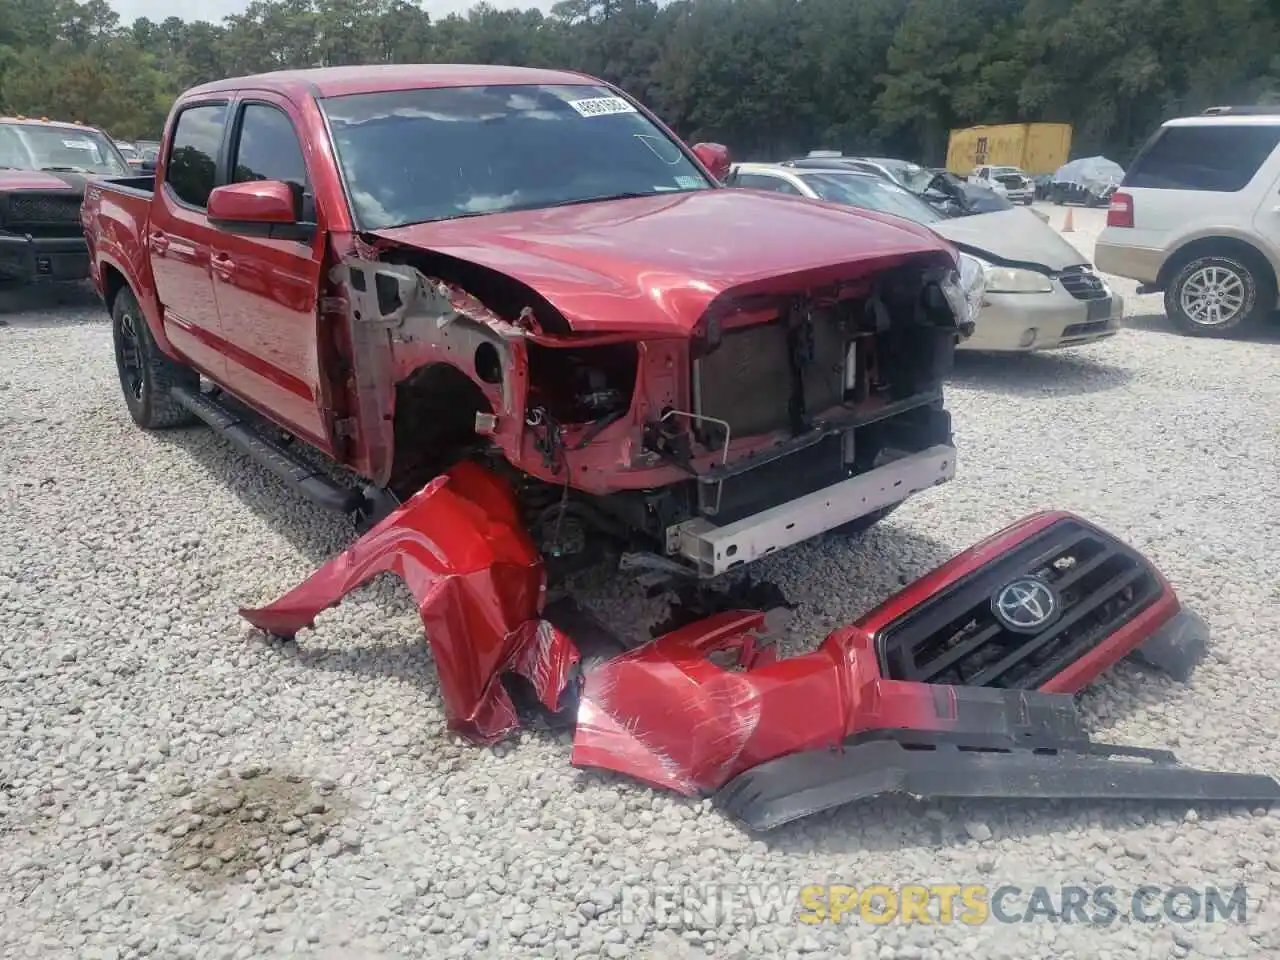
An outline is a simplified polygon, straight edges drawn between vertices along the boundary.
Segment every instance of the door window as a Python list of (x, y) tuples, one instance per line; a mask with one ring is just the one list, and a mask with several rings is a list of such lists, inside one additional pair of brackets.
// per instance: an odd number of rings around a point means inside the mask
[(1218, 192), (1235, 192), (1244, 188), (1280, 143), (1280, 125), (1253, 126), (1235, 125), (1168, 126), (1159, 131), (1134, 160), (1123, 182), (1125, 186)]
[(263, 180), (279, 181), (289, 185), (293, 191), (297, 208), (302, 214), (305, 200), (309, 197), (309, 185), (305, 161), (299, 139), (290, 118), (278, 108), (264, 104), (250, 103), (244, 107), (236, 151), (232, 167), (232, 182), (245, 182)]
[(205, 208), (216, 181), (217, 158), (225, 126), (227, 110), (226, 104), (208, 104), (186, 108), (179, 114), (174, 127), (173, 141), (165, 176), (165, 182), (180, 201), (192, 207)]

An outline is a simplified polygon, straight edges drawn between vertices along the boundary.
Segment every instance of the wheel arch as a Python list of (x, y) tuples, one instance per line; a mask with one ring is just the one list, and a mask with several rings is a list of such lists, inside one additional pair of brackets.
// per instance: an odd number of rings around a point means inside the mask
[(102, 264), (100, 268), (102, 283), (103, 299), (109, 313), (113, 310), (116, 298), (121, 290), (129, 287), (128, 281), (121, 270), (111, 263), (107, 262)]
[(423, 364), (395, 384), (392, 466), (387, 486), (402, 501), (451, 464), (477, 441), (475, 422), (477, 414), (493, 412), (492, 405), (484, 390), (471, 373), (446, 360)]
[(116, 300), (121, 292), (127, 290), (133, 295), (152, 338), (159, 349), (172, 359), (187, 362), (169, 340), (163, 324), (163, 309), (159, 303), (154, 290), (139, 289), (130, 279), (129, 275), (116, 261), (104, 257), (98, 268), (101, 279), (102, 295), (108, 314), (113, 312)]
[(1166, 290), (1180, 269), (1197, 258), (1210, 256), (1233, 257), (1244, 262), (1256, 271), (1256, 280), (1267, 283), (1267, 288), (1274, 297), (1279, 287), (1276, 266), (1268, 256), (1255, 244), (1239, 237), (1220, 235), (1212, 235), (1197, 238), (1184, 244), (1166, 259), (1159, 272), (1157, 283), (1159, 289)]

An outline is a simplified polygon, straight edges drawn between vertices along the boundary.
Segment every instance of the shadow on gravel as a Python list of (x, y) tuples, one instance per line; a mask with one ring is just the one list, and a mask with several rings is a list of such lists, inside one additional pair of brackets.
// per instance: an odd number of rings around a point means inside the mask
[[(27, 328), (48, 326), (52, 323), (106, 323), (109, 319), (102, 301), (90, 284), (84, 282), (18, 286), (0, 284), (0, 326)], [(69, 316), (68, 311), (75, 311)]]
[[(1131, 316), (1125, 318), (1125, 328), (1142, 332), (1160, 334), (1190, 340), (1196, 339), (1178, 330), (1164, 312)], [(1244, 342), (1280, 343), (1280, 314), (1274, 315), (1269, 322), (1242, 333), (1221, 338), (1220, 339)]]
[(1041, 353), (1007, 354), (963, 352), (957, 354), (955, 367), (950, 380), (950, 384), (1017, 396), (1034, 397), (1058, 397), (1086, 395), (1124, 387), (1134, 376), (1128, 369), (1065, 353)]

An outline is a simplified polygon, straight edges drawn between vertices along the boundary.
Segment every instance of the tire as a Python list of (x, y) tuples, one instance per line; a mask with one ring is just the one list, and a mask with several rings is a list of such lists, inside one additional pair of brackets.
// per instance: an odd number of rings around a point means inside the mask
[(898, 508), (902, 503), (897, 503), (860, 517), (834, 528), (830, 532), (843, 537), (854, 538), (859, 538)]
[(1264, 270), (1250, 257), (1234, 254), (1195, 257), (1180, 267), (1167, 285), (1164, 296), (1166, 314), (1182, 333), (1194, 336), (1221, 337), (1253, 325), (1270, 314), (1276, 298), (1274, 277), (1269, 270)]
[(170, 391), (176, 385), (198, 390), (199, 378), (195, 371), (172, 360), (162, 353), (152, 339), (149, 328), (134, 294), (126, 287), (116, 295), (112, 307), (113, 342), (118, 374), (123, 395), (131, 417), (138, 426), (150, 430), (163, 429), (189, 425), (198, 419), (173, 398)]

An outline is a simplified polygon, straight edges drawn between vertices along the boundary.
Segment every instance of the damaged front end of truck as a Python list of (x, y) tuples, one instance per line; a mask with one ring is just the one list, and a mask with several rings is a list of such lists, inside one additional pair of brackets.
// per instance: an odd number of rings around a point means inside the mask
[(449, 727), (479, 743), (492, 743), (515, 731), (532, 711), (573, 728), (573, 764), (612, 771), (689, 796), (706, 796), (754, 829), (764, 830), (866, 797), (895, 792), (921, 797), (1055, 798), (1267, 803), (1280, 796), (1280, 786), (1270, 777), (1185, 769), (1168, 752), (1092, 743), (1082, 726), (1072, 695), (1124, 657), (1135, 657), (1185, 680), (1204, 651), (1207, 629), (1145, 558), (1099, 528), (1069, 513), (1033, 514), (951, 560), (803, 655), (779, 658), (775, 649), (786, 608), (727, 610), (677, 627), (631, 650), (569, 600), (546, 603), (545, 569), (510, 488), (484, 467), (465, 461), (431, 483), (301, 585), (266, 607), (241, 611), (253, 625), (289, 638), (382, 571), (398, 573), (416, 598), (437, 668)]

